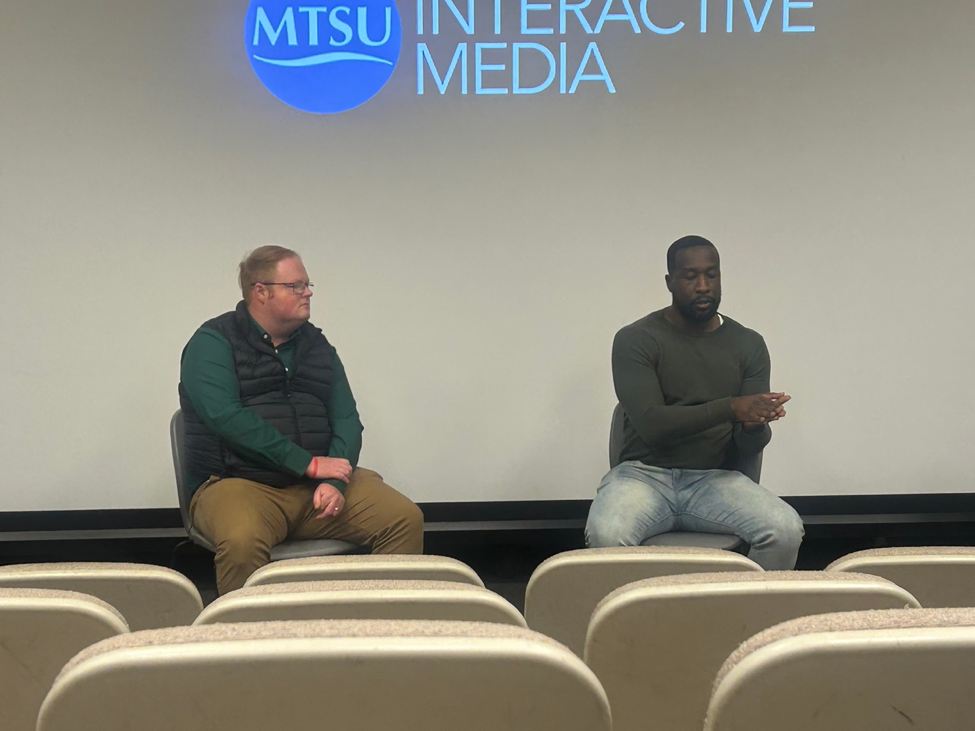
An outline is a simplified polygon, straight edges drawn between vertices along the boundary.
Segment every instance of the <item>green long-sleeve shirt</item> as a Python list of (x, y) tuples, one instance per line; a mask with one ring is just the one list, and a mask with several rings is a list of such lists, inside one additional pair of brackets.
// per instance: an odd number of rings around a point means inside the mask
[[(231, 342), (214, 330), (203, 327), (196, 331), (186, 347), (181, 365), (181, 382), (196, 411), (206, 426), (216, 433), (241, 456), (263, 466), (293, 474), (297, 478), (303, 477), (313, 456), (264, 421), (254, 412), (242, 406)], [(329, 449), (329, 457), (346, 459), (355, 468), (361, 448), (362, 425), (343, 365), (333, 347), (333, 378), (327, 410), (333, 435)], [(275, 350), (290, 377), (294, 370), (298, 333)], [(210, 475), (187, 475), (194, 485), (202, 484)], [(343, 492), (346, 484), (339, 480), (324, 480)], [(264, 330), (252, 320), (255, 327), (263, 337)]]
[(770, 358), (763, 337), (726, 316), (719, 329), (697, 335), (680, 329), (668, 322), (661, 309), (621, 329), (614, 340), (612, 362), (615, 390), (625, 413), (623, 460), (640, 460), (646, 464), (667, 468), (706, 469), (732, 468), (740, 457), (757, 454), (770, 442), (772, 432), (768, 425), (754, 432), (744, 430), (730, 407), (732, 397), (770, 392)]

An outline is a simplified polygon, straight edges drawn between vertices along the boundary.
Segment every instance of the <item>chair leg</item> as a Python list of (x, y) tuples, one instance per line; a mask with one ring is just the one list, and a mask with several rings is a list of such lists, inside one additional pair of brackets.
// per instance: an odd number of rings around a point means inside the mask
[(178, 570), (176, 566), (178, 557), (177, 555), (180, 550), (181, 549), (188, 545), (194, 545), (191, 540), (187, 538), (179, 542), (171, 551), (170, 556), (169, 569)]

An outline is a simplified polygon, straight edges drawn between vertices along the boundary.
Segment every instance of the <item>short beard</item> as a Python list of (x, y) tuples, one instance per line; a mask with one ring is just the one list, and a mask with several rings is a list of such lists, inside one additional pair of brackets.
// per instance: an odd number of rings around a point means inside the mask
[(717, 313), (720, 303), (720, 297), (712, 298), (712, 305), (706, 312), (701, 312), (695, 309), (692, 302), (685, 305), (676, 303), (675, 306), (680, 315), (689, 322), (699, 324), (704, 324), (711, 320)]

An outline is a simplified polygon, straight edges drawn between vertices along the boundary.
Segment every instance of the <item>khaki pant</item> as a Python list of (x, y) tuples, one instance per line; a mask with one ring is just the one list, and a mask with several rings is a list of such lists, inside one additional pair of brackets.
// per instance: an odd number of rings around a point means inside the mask
[(189, 511), (191, 523), (216, 547), (215, 561), (218, 591), (221, 595), (241, 587), (252, 573), (269, 562), (271, 548), (285, 540), (336, 539), (370, 547), (373, 553), (420, 554), (423, 549), (423, 516), (418, 507), (410, 500), (383, 482), (380, 475), (368, 469), (356, 468), (345, 490), (345, 506), (338, 516), (319, 519), (312, 502), (314, 489), (305, 484), (281, 489), (238, 478), (213, 478), (198, 489), (192, 500)]

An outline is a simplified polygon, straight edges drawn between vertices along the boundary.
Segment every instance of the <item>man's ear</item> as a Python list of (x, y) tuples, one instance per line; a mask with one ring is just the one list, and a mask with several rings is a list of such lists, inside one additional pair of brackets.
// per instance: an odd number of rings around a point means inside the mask
[(665, 283), (668, 290), (672, 293), (673, 291), (671, 287), (671, 278), (669, 273), (665, 275)]

